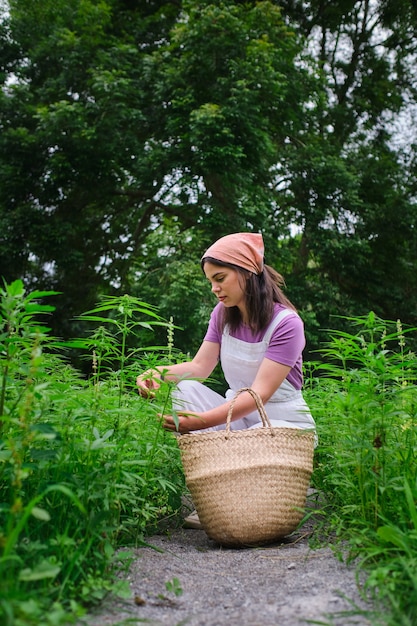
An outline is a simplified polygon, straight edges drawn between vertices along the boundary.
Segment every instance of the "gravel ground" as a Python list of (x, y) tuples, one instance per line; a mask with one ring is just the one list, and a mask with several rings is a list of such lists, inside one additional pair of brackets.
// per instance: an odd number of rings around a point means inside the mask
[[(210, 540), (202, 530), (175, 529), (149, 538), (149, 543), (155, 548), (145, 547), (137, 549), (128, 576), (132, 595), (129, 600), (108, 599), (93, 613), (87, 616), (79, 625), (98, 626), (147, 623), (156, 626), (304, 626), (311, 623), (333, 626), (373, 626), (378, 623), (370, 608), (360, 596), (354, 571), (336, 558), (330, 548), (310, 549), (309, 542), (313, 521), (284, 541), (261, 548), (233, 549), (221, 547)], [(167, 590), (166, 584), (176, 580), (182, 592), (176, 595), (172, 590)]]

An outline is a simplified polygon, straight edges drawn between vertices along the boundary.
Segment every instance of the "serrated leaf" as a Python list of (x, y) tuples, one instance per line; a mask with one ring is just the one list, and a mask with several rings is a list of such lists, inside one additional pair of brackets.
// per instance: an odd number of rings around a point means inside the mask
[(103, 318), (98, 316), (90, 315), (83, 315), (81, 316), (77, 316), (77, 319), (80, 319), (86, 321), (93, 321), (97, 322), (108, 323), (109, 322), (117, 325), (118, 324), (117, 320), (115, 320), (111, 318)]
[(47, 291), (33, 290), (29, 295), (27, 299), (27, 300), (34, 299), (42, 298), (47, 296), (60, 295), (62, 294), (62, 292), (56, 291)]
[(55, 307), (51, 305), (47, 305), (39, 304), (35, 302), (34, 303), (30, 302), (25, 305), (25, 312), (28, 313), (36, 313), (53, 312), (55, 309)]
[(9, 295), (14, 296), (24, 295), (25, 291), (22, 279), (17, 279), (10, 284), (6, 286), (6, 291)]

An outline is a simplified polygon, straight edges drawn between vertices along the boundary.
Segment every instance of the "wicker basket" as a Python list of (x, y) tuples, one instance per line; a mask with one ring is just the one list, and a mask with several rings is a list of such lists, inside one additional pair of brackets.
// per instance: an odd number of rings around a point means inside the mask
[[(314, 432), (300, 429), (271, 427), (260, 397), (251, 388), (243, 388), (237, 392), (230, 406), (225, 430), (182, 435), (178, 440), (187, 484), (202, 525), (208, 536), (215, 541), (226, 546), (260, 545), (280, 539), (294, 531), (302, 518), (306, 500), (307, 491), (313, 467)], [(249, 392), (255, 400), (263, 424), (262, 428), (232, 431), (230, 425), (234, 403), (238, 395), (244, 391)]]

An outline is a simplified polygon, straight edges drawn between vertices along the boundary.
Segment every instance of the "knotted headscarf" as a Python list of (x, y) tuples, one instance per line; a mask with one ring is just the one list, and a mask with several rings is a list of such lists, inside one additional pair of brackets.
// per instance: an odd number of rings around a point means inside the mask
[(202, 258), (202, 262), (206, 257), (210, 257), (219, 261), (233, 264), (243, 268), (257, 275), (263, 271), (264, 261), (264, 245), (262, 235), (257, 233), (234, 233), (223, 237), (218, 240), (207, 249)]

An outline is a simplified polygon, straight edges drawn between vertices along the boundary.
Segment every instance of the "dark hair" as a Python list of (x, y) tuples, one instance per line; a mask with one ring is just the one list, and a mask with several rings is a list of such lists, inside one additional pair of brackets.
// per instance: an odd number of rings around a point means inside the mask
[[(254, 333), (263, 330), (272, 320), (274, 312), (274, 303), (280, 303), (291, 309), (296, 310), (294, 306), (284, 294), (282, 289), (285, 285), (284, 278), (272, 266), (264, 265), (263, 271), (257, 275), (239, 266), (230, 263), (222, 262), (210, 257), (206, 257), (202, 259), (201, 265), (203, 269), (206, 262), (210, 262), (214, 265), (231, 268), (239, 273), (239, 278), (245, 293), (245, 302), (247, 309), (249, 325)], [(227, 323), (233, 331), (242, 323), (242, 317), (239, 308), (236, 306), (232, 307), (224, 307), (223, 320), (222, 319), (223, 328)]]

